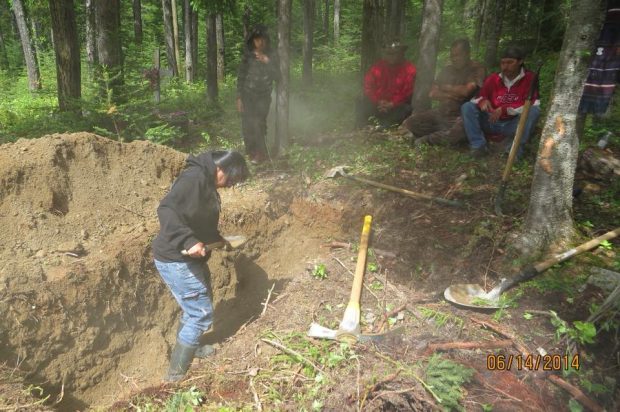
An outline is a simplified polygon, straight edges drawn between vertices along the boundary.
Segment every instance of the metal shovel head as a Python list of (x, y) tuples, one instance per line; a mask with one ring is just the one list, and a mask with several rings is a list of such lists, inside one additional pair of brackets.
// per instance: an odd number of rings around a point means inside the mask
[(234, 235), (232, 236), (224, 236), (223, 238), (230, 243), (231, 247), (234, 249), (236, 249), (240, 247), (244, 244), (245, 244), (247, 240), (245, 236), (241, 235)]
[(499, 301), (500, 291), (501, 291), (500, 286), (498, 286), (487, 293), (479, 284), (458, 284), (449, 286), (444, 292), (444, 298), (454, 304), (466, 307), (481, 309), (498, 309), (502, 307)]
[(346, 170), (347, 166), (343, 165), (339, 166), (337, 166), (328, 170), (324, 175), (325, 178), (334, 178), (338, 176), (345, 176), (347, 175)]

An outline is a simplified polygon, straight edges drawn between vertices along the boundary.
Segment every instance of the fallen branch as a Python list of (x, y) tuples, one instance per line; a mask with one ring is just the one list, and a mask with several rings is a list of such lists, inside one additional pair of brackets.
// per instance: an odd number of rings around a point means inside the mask
[(273, 283), (272, 287), (269, 289), (267, 297), (264, 303), (263, 302), (264, 307), (261, 313), (260, 317), (262, 317), (265, 313), (268, 307), (270, 298), (275, 286), (275, 283)]
[(406, 309), (407, 309), (407, 304), (403, 304), (397, 308), (385, 314), (384, 317), (381, 322), (377, 327), (375, 330), (379, 333), (382, 332), (385, 325), (388, 321), (389, 318), (394, 316), (398, 314), (400, 312)]
[(364, 402), (365, 404), (366, 399), (381, 387), (386, 384), (394, 380), (400, 374), (401, 370), (397, 370), (396, 372), (388, 376), (382, 380), (377, 382), (365, 390), (363, 397), (360, 403), (360, 410), (363, 410)]
[(323, 245), (326, 247), (333, 248), (333, 249), (340, 248), (350, 249), (352, 244), (344, 242), (333, 241), (331, 242)]
[(436, 351), (443, 351), (453, 349), (489, 349), (504, 348), (511, 347), (514, 342), (508, 338), (504, 340), (488, 341), (479, 341), (457, 342), (450, 342), (433, 344), (429, 344), (424, 354), (426, 357)]
[(603, 407), (593, 400), (589, 398), (578, 388), (567, 382), (558, 376), (556, 375), (548, 375), (548, 379), (553, 383), (569, 392), (572, 396), (584, 406), (590, 410), (596, 412), (602, 412), (604, 411)]
[(261, 338), (261, 342), (262, 341), (269, 344), (282, 351), (299, 359), (308, 365), (313, 367), (317, 372), (325, 373), (323, 369), (322, 369), (314, 363), (299, 353), (277, 342), (267, 339)]
[(501, 336), (512, 341), (515, 348), (518, 351), (523, 354), (528, 354), (532, 352), (517, 341), (515, 337), (498, 324), (494, 322), (475, 318), (476, 317), (469, 317), (473, 322), (478, 324), (485, 328), (489, 329), (495, 332)]
[(254, 401), (255, 401), (255, 405), (258, 411), (262, 411), (263, 410), (261, 402), (257, 392), (254, 386), (253, 380), (254, 379), (250, 378), (250, 389), (253, 395)]

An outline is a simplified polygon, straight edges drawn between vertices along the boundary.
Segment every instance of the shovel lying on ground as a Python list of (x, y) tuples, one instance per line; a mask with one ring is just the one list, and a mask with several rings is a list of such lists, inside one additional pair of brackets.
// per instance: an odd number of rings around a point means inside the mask
[(593, 249), (604, 241), (612, 239), (620, 235), (620, 228), (617, 228), (565, 252), (556, 255), (542, 262), (537, 263), (530, 267), (524, 269), (515, 277), (511, 279), (502, 279), (501, 283), (489, 292), (485, 292), (481, 286), (476, 284), (459, 284), (448, 287), (444, 292), (445, 299), (459, 306), (480, 309), (497, 309), (501, 307), (500, 298), (501, 294), (510, 288), (524, 281), (530, 280), (550, 267), (556, 264), (564, 261), (583, 252)]
[[(245, 236), (239, 235), (235, 235), (231, 236), (224, 236), (223, 239), (225, 240), (207, 244), (203, 248), (205, 252), (211, 251), (215, 249), (221, 249), (227, 247), (227, 244), (229, 244), (231, 249), (234, 250), (240, 247), (245, 244), (247, 240)], [(187, 256), (188, 254), (187, 250), (182, 250), (180, 254)]]
[(419, 199), (430, 200), (442, 204), (455, 207), (463, 207), (462, 203), (458, 201), (435, 197), (415, 192), (389, 185), (359, 177), (347, 174), (346, 171), (346, 166), (341, 165), (328, 170), (323, 177), (330, 178), (341, 176), (376, 187), (406, 195), (413, 198)]
[(359, 341), (364, 342), (373, 341), (379, 339), (381, 335), (362, 335), (360, 332), (360, 301), (366, 264), (367, 253), (372, 217), (368, 215), (365, 216), (354, 277), (350, 298), (338, 330), (334, 330), (326, 328), (313, 322), (307, 334), (310, 337), (329, 339), (353, 343)]

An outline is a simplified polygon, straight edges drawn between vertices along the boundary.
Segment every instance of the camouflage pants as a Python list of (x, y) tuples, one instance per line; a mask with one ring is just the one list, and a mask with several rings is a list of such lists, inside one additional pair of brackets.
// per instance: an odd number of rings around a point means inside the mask
[(403, 122), (403, 126), (413, 133), (416, 138), (424, 138), (427, 144), (436, 145), (454, 145), (467, 142), (467, 138), (465, 132), (461, 116), (457, 114), (449, 114), (434, 109), (414, 113)]

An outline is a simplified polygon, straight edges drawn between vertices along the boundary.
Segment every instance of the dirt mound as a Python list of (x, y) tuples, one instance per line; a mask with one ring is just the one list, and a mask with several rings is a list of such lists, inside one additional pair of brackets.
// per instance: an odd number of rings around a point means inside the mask
[[(172, 149), (143, 142), (122, 144), (87, 133), (67, 135), (53, 135), (34, 140), (20, 140), (0, 147), (0, 287), (0, 344), (3, 348), (0, 360), (29, 373), (26, 380), (44, 386), (49, 393), (65, 392), (60, 408), (81, 408), (109, 404), (126, 392), (157, 383), (165, 370), (179, 310), (153, 269), (149, 243), (158, 230), (156, 215), (157, 204), (183, 166), (185, 155)], [(303, 224), (284, 216), (294, 199), (275, 196), (264, 188), (247, 187), (223, 191), (222, 232), (242, 232), (250, 238), (243, 252), (217, 252), (210, 261), (216, 313), (215, 331), (206, 337), (213, 342), (221, 342), (260, 312), (263, 295), (273, 283), (282, 290), (290, 267), (303, 264), (305, 248), (313, 242)], [(217, 312), (227, 313), (224, 324), (218, 320)], [(303, 201), (296, 200), (297, 209), (303, 210)]]

